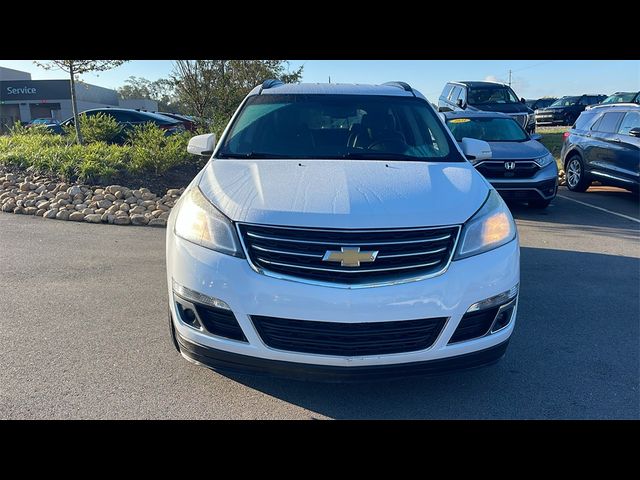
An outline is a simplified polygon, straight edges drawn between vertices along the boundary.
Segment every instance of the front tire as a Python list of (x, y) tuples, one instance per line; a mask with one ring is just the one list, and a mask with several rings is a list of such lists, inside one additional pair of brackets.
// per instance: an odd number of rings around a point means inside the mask
[(583, 192), (587, 190), (591, 183), (587, 176), (582, 159), (579, 155), (573, 154), (566, 163), (566, 184), (570, 191)]

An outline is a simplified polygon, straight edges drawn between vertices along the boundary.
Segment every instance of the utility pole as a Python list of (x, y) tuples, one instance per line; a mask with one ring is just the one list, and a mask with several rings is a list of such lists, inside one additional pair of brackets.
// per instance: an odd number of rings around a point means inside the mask
[(331, 78), (329, 75), (328, 80), (329, 85), (331, 82)]
[(510, 68), (509, 73), (509, 83), (508, 81), (509, 87), (511, 87), (512, 79), (512, 71)]

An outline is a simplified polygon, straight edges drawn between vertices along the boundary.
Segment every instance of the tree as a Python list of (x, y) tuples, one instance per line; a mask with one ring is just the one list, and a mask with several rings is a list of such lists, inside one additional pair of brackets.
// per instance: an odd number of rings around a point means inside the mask
[(277, 78), (286, 83), (300, 82), (302, 75), (302, 67), (292, 72), (288, 72), (288, 62), (284, 60), (181, 60), (175, 62), (170, 79), (174, 83), (176, 96), (186, 108), (200, 117), (214, 120), (215, 127), (219, 129), (227, 122), (241, 101), (252, 88), (270, 78)]
[(182, 106), (176, 101), (174, 83), (170, 80), (165, 78), (161, 78), (152, 82), (146, 78), (131, 76), (125, 80), (125, 85), (117, 89), (120, 99), (149, 99), (157, 102), (159, 110), (164, 111), (179, 111), (183, 110)]
[(51, 60), (43, 62), (33, 62), (37, 65), (47, 70), (58, 68), (68, 73), (70, 78), (70, 85), (73, 115), (77, 141), (80, 145), (84, 144), (80, 129), (77, 107), (76, 93), (75, 88), (76, 77), (85, 73), (109, 70), (118, 66), (125, 62), (124, 60)]

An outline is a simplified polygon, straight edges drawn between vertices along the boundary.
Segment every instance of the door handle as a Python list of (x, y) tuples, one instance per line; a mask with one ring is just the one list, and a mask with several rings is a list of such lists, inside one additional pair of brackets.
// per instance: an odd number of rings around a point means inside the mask
[(620, 143), (621, 141), (621, 139), (619, 138), (612, 138), (612, 141), (615, 142)]

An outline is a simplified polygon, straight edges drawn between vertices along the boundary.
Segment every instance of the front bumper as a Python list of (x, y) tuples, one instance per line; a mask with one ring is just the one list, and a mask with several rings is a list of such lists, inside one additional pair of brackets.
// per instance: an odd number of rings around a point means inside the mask
[[(352, 368), (391, 365), (406, 367), (409, 363), (448, 359), (492, 348), (508, 340), (513, 330), (517, 312), (515, 308), (510, 324), (493, 334), (453, 344), (447, 344), (470, 305), (509, 290), (519, 283), (519, 245), (517, 239), (503, 246), (480, 255), (452, 262), (444, 274), (429, 279), (401, 284), (358, 289), (348, 289), (308, 284), (269, 277), (253, 271), (246, 259), (228, 256), (196, 245), (175, 236), (171, 220), (167, 230), (167, 288), (172, 292), (172, 280), (192, 290), (223, 300), (231, 309), (246, 338), (246, 342), (231, 340), (196, 330), (179, 320), (176, 304), (170, 292), (170, 308), (173, 326), (179, 339), (198, 346), (200, 356), (203, 348), (267, 361), (296, 363), (303, 367), (324, 366)], [(340, 356), (279, 350), (266, 345), (252, 323), (251, 316), (265, 316), (303, 320), (346, 323), (396, 321), (442, 317), (447, 320), (433, 345), (422, 350), (408, 352), (361, 356)], [(189, 349), (185, 346), (182, 353), (189, 357)], [(197, 362), (207, 363), (194, 357)]]
[(509, 340), (488, 348), (453, 357), (404, 364), (368, 365), (349, 367), (329, 365), (313, 365), (259, 358), (206, 347), (192, 342), (178, 334), (177, 339), (181, 354), (191, 362), (228, 373), (266, 375), (306, 381), (345, 382), (383, 380), (389, 378), (399, 378), (418, 375), (434, 375), (482, 367), (496, 363), (505, 354)]
[(557, 192), (557, 185), (558, 171), (556, 163), (552, 163), (539, 170), (533, 177), (524, 179), (522, 178), (513, 179), (497, 178), (486, 178), (505, 200), (519, 200), (524, 201), (553, 199)]

